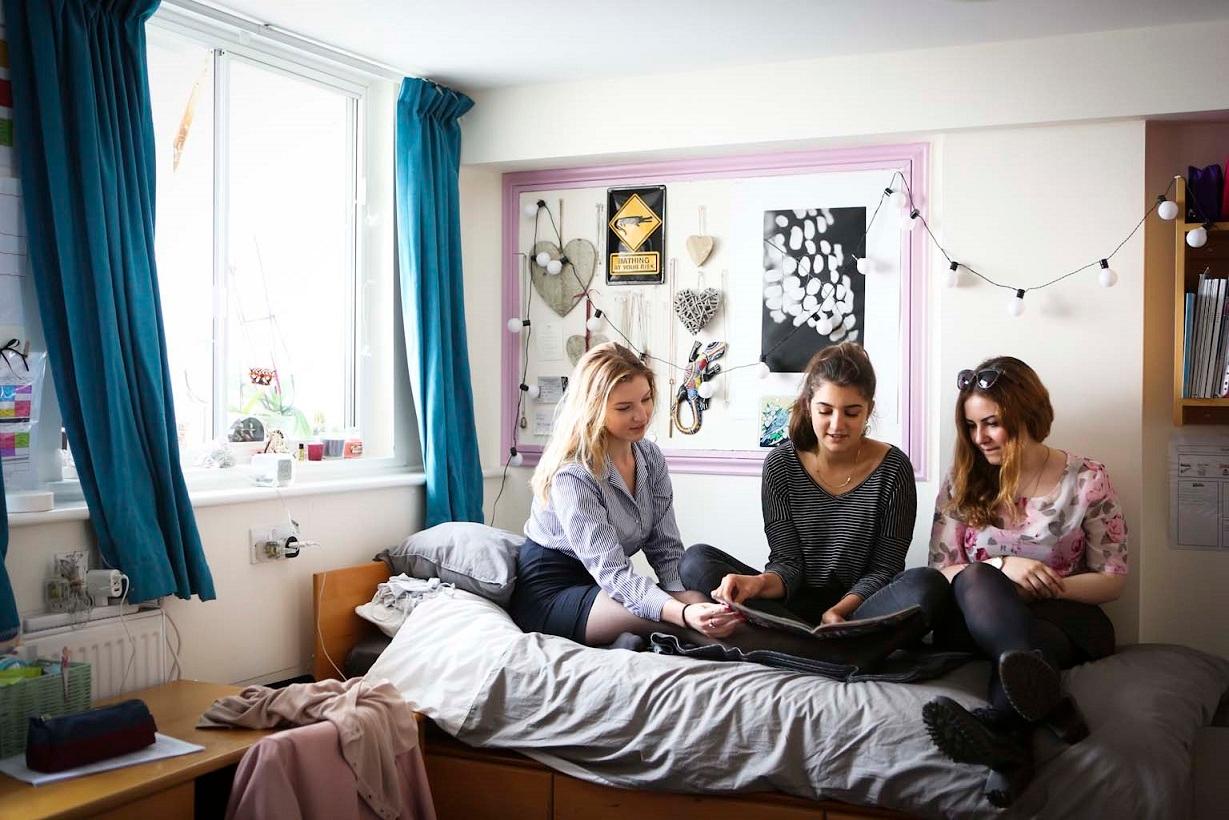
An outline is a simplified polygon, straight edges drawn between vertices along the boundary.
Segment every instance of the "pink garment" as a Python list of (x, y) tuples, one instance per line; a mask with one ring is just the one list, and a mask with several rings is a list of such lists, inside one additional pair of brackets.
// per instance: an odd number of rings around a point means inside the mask
[[(357, 780), (341, 754), (337, 727), (332, 723), (322, 722), (289, 730), (264, 738), (249, 749), (238, 766), (226, 813), (227, 820), (375, 820), (380, 817), (360, 795)], [(396, 756), (398, 793), (395, 816), (406, 820), (436, 820), (421, 750), (416, 746)]]
[(1019, 499), (1018, 520), (998, 527), (973, 528), (946, 511), (952, 493), (950, 475), (943, 483), (938, 495), (929, 550), (929, 565), (941, 569), (955, 565), (984, 561), (997, 556), (1018, 556), (1041, 561), (1064, 577), (1085, 572), (1097, 572), (1125, 576), (1128, 572), (1127, 531), (1117, 495), (1101, 463), (1065, 452), (1066, 461), (1064, 471), (1054, 489), (1044, 496)]
[(377, 815), (388, 820), (397, 817), (399, 786), (396, 758), (418, 745), (417, 729), (412, 710), (389, 682), (352, 678), (346, 681), (328, 680), (276, 689), (251, 685), (237, 695), (225, 697), (214, 702), (201, 717), (197, 728), (220, 728), (230, 726), (249, 728), (284, 728), (326, 721), (336, 727), (341, 755), (350, 767), (361, 794)]

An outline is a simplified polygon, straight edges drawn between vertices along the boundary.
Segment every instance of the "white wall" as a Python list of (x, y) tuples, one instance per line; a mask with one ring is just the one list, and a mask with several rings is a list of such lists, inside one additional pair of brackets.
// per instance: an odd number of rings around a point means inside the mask
[[(1147, 226), (1147, 267), (1144, 320), (1145, 348), (1141, 479), (1144, 495), (1154, 503), (1145, 504), (1142, 537), (1144, 570), (1141, 574), (1141, 640), (1192, 644), (1229, 657), (1229, 634), (1224, 627), (1224, 615), (1229, 612), (1229, 551), (1178, 550), (1173, 547), (1169, 530), (1168, 445), (1175, 428), (1172, 423), (1175, 241), (1173, 223), (1153, 221)], [(1214, 162), (1224, 163), (1229, 155), (1229, 121), (1205, 123), (1156, 122), (1148, 124), (1146, 176), (1150, 190), (1163, 190), (1175, 173), (1185, 174), (1188, 165), (1204, 166)]]
[[(1134, 226), (1152, 200), (1144, 179), (1146, 115), (1229, 109), (1229, 86), (1210, 79), (1229, 70), (1229, 23), (1064, 37), (1044, 40), (638, 78), (505, 89), (482, 93), (464, 123), (463, 229), (466, 243), (468, 293), (499, 287), (498, 232), (492, 230), (499, 172), (510, 169), (578, 166), (634, 157), (678, 157), (706, 153), (924, 139), (932, 143), (930, 218), (941, 241), (958, 257), (1002, 280), (1032, 286), (1107, 254)], [(1006, 293), (967, 278), (953, 291), (932, 283), (929, 299), (929, 463), (947, 466), (953, 441), (953, 373), (993, 354), (1014, 354), (1034, 365), (1051, 390), (1057, 417), (1050, 443), (1105, 462), (1120, 494), (1132, 538), (1132, 580), (1125, 595), (1110, 609), (1123, 643), (1158, 636), (1180, 641), (1182, 621), (1221, 602), (1211, 584), (1184, 584), (1170, 574), (1150, 572), (1144, 522), (1165, 502), (1143, 478), (1144, 396), (1144, 235), (1142, 230), (1113, 258), (1121, 280), (1111, 291), (1098, 287), (1095, 269), (1029, 298), (1025, 317), (1012, 321), (1005, 312)], [(754, 564), (765, 558), (757, 478), (675, 475), (676, 506), (684, 540), (714, 542)], [(519, 531), (528, 510), (527, 470), (511, 470), (496, 523)], [(919, 486), (919, 515), (909, 564), (922, 564), (939, 470)], [(484, 463), (498, 463), (498, 403), (479, 404)], [(1165, 631), (1141, 623), (1141, 613), (1152, 613), (1140, 595), (1184, 600)], [(494, 398), (500, 364), (493, 355), (474, 365), (475, 390)], [(1229, 656), (1229, 648), (1210, 625), (1186, 642)], [(1192, 72), (1173, 54), (1197, 54), (1208, 71)], [(491, 297), (486, 325), (497, 325), (498, 303)], [(543, 111), (556, 112), (554, 127), (540, 126)], [(937, 257), (930, 262), (936, 280), (945, 267)], [(481, 235), (464, 219), (481, 215)], [(499, 329), (480, 331), (490, 344)], [(469, 263), (472, 257), (486, 260), (481, 271)]]
[[(218, 595), (214, 601), (168, 599), (167, 610), (182, 634), (181, 669), (185, 678), (223, 682), (266, 682), (292, 677), (309, 670), (313, 646), (311, 573), (361, 563), (422, 526), (423, 487), (415, 486), (286, 498), (286, 507), (275, 500), (198, 508), (197, 520)], [(6, 565), (15, 590), (19, 612), (42, 610), (41, 586), (55, 552), (94, 546), (86, 521), (13, 526)], [(248, 528), (285, 522), (288, 510), (308, 539), (321, 543), (295, 559), (253, 566), (249, 559)]]

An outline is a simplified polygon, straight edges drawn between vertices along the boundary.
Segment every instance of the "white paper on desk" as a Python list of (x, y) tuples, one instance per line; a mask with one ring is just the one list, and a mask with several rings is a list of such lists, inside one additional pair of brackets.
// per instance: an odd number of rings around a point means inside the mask
[(157, 733), (155, 743), (141, 750), (72, 769), (53, 773), (36, 772), (25, 766), (25, 752), (0, 760), (0, 772), (14, 778), (37, 786), (86, 775), (201, 751), (204, 747)]

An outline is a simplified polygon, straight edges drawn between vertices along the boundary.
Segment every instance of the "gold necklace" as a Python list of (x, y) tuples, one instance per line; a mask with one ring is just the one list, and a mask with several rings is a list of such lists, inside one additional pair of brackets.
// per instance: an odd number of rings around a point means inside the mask
[(1042, 445), (1046, 447), (1047, 452), (1042, 466), (1039, 470), (1032, 484), (1032, 491), (1031, 495), (1026, 497), (1035, 497), (1038, 489), (1040, 480), (1044, 474), (1045, 469), (1048, 465), (1048, 463), (1051, 453), (1051, 449), (1046, 445)]
[(833, 482), (829, 481), (822, 475), (820, 461), (817, 454), (816, 466), (815, 473), (818, 480), (823, 484), (833, 487), (838, 490), (843, 489), (849, 485), (860, 461), (860, 455), (865, 438), (860, 443), (854, 459), (853, 466), (850, 473), (843, 482), (838, 485)]

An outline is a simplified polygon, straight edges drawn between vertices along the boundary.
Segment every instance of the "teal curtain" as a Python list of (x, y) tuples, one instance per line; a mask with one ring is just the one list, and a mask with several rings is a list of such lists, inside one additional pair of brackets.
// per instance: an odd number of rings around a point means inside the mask
[(5, 565), (9, 538), (7, 519), (7, 511), (4, 493), (3, 474), (0, 470), (0, 642), (8, 641), (17, 635), (20, 623), (12, 587)]
[(14, 96), (14, 129), (28, 235), (28, 251), (51, 368), (65, 426), (103, 560), (130, 576), (132, 601), (170, 594), (214, 598), (214, 589), (182, 474), (154, 256), (155, 155), (146, 58), (145, 23), (158, 7), (158, 0), (3, 0)]
[(475, 426), (465, 324), (459, 212), (458, 178), (461, 136), (459, 118), (474, 105), (468, 97), (424, 80), (407, 78), (402, 81), (396, 113), (395, 199), (400, 293), (405, 342), (427, 480), (426, 526), (449, 521), (482, 521), (482, 479)]

